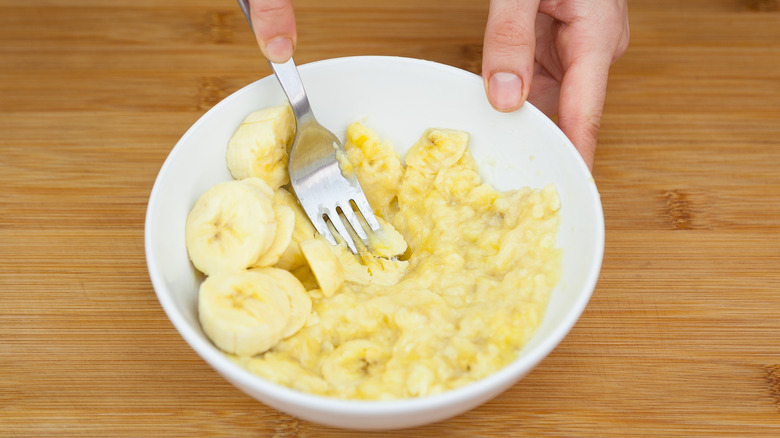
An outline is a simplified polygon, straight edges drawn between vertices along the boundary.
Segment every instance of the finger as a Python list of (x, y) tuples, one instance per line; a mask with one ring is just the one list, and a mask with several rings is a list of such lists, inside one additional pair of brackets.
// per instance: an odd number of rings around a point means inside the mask
[[(535, 27), (536, 37), (534, 72), (533, 81), (527, 99), (531, 103), (551, 118), (558, 113), (558, 104), (560, 92), (560, 84), (563, 74), (555, 47), (555, 38), (559, 25), (552, 16), (542, 13), (536, 15)], [(540, 4), (540, 11), (542, 6), (547, 0), (543, 0)]]
[(291, 0), (251, 0), (250, 6), (252, 25), (260, 48), (263, 53), (271, 62), (280, 63), (286, 62), (292, 57), (297, 39), (295, 19)]
[(482, 73), (487, 95), (490, 102), (497, 110), (508, 112), (518, 109), (526, 99), (531, 85), (533, 74), (535, 39), (534, 26), (539, 0), (491, 0), (484, 40)]
[(606, 92), (611, 53), (598, 53), (594, 52), (585, 54), (573, 62), (567, 70), (562, 81), (560, 91), (558, 125), (576, 147), (588, 166), (592, 169), (593, 162), (598, 139), (598, 135)]
[(528, 96), (527, 101), (532, 104), (546, 115), (552, 117), (558, 113), (558, 107), (560, 92), (560, 82), (545, 69), (540, 64), (536, 63), (534, 69), (533, 86), (530, 90)]

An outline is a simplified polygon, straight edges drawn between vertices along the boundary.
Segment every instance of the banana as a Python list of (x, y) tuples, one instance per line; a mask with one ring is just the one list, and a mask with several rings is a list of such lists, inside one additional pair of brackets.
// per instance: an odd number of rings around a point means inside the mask
[(198, 301), (199, 320), (205, 333), (217, 347), (225, 352), (242, 356), (250, 356), (262, 353), (273, 347), (283, 338), (290, 319), (291, 309), (288, 293), (269, 280), (269, 275), (247, 270), (223, 272), (209, 276), (201, 283)]
[(275, 205), (274, 208), (277, 225), (273, 240), (269, 248), (254, 264), (255, 267), (272, 266), (278, 262), (292, 241), (296, 218), (295, 212), (289, 207), (282, 205)]
[(336, 255), (344, 274), (344, 280), (353, 283), (365, 286), (370, 284), (382, 286), (392, 286), (396, 284), (401, 280), (408, 270), (409, 266), (409, 262), (404, 260), (391, 259), (373, 256), (369, 254), (362, 254), (358, 256), (345, 249), (341, 250), (341, 246), (336, 247)]
[(293, 231), (291, 241), (278, 260), (275, 264), (276, 267), (291, 271), (295, 270), (306, 265), (306, 260), (301, 252), (298, 243), (304, 240), (313, 239), (317, 234), (316, 230), (295, 197), (289, 192), (282, 187), (274, 192), (274, 202), (276, 206), (283, 205), (288, 207), (293, 210), (295, 217), (295, 222)]
[(334, 252), (334, 246), (319, 237), (302, 241), (299, 244), (300, 249), (317, 281), (324, 296), (328, 297), (332, 296), (345, 280), (344, 273), (342, 266)]
[(409, 265), (408, 261), (391, 258), (378, 257), (368, 252), (364, 252), (358, 255), (353, 254), (347, 249), (341, 245), (334, 248), (337, 259), (341, 265), (344, 276), (344, 280), (350, 282), (362, 285), (370, 285), (391, 286), (397, 284), (406, 273), (408, 269)]
[(356, 283), (362, 285), (368, 285), (372, 283), (372, 278), (368, 268), (364, 262), (364, 257), (354, 254), (342, 245), (335, 247), (335, 254), (341, 266), (345, 281)]
[(260, 357), (243, 357), (235, 358), (234, 361), (247, 370), (269, 381), (284, 385), (302, 392), (320, 394), (325, 394), (329, 386), (327, 382), (323, 379), (312, 374), (305, 369), (296, 359), (273, 352), (270, 352)]
[(233, 177), (238, 180), (250, 177), (258, 177), (267, 182), (275, 190), (290, 181), (287, 171), (288, 149), (294, 136), (295, 128), (295, 120), (290, 105), (285, 104), (253, 112), (247, 116), (233, 135), (228, 144), (226, 155), (226, 161), (228, 169)]
[[(357, 215), (368, 235), (368, 247), (358, 244), (359, 254), (355, 255), (343, 245), (331, 246), (330, 250), (334, 253), (342, 269), (344, 276), (344, 280), (363, 285), (373, 284), (387, 286), (397, 284), (406, 272), (408, 267), (408, 262), (396, 259), (407, 250), (407, 243), (401, 234), (389, 223), (377, 215), (381, 230), (372, 232), (360, 215)], [(358, 243), (357, 237), (353, 236)]]
[(346, 342), (338, 347), (323, 360), (321, 372), (325, 380), (336, 388), (343, 388), (357, 385), (367, 377), (379, 371), (390, 356), (391, 352), (375, 343), (365, 339), (354, 339)]
[(253, 187), (267, 196), (273, 200), (275, 195), (274, 191), (265, 180), (257, 177), (248, 177), (239, 181)]
[(389, 209), (399, 185), (403, 174), (403, 169), (400, 158), (392, 144), (386, 141), (381, 141), (380, 137), (372, 130), (359, 122), (354, 122), (348, 126), (346, 134), (345, 149), (350, 162), (354, 163), (358, 179), (366, 194), (367, 199), (374, 210), (382, 214)]
[(324, 295), (319, 290), (319, 286), (314, 275), (308, 265), (304, 265), (289, 271), (292, 274), (302, 283), (309, 294), (313, 298), (317, 297), (321, 297)]
[(262, 254), (266, 252), (273, 242), (276, 231), (276, 219), (272, 201), (263, 187), (268, 187), (263, 181), (253, 178), (246, 180), (219, 183), (205, 192), (197, 201), (187, 217), (185, 228), (185, 244), (191, 260), (196, 268), (205, 274), (209, 275), (228, 270), (241, 270), (253, 265)]
[(410, 262), (401, 260), (376, 257), (366, 264), (371, 279), (370, 283), (383, 286), (391, 286), (397, 284), (406, 273)]
[(290, 312), (289, 318), (287, 323), (282, 331), (282, 338), (285, 339), (293, 335), (306, 325), (310, 318), (312, 307), (312, 301), (302, 283), (293, 275), (289, 272), (281, 269), (267, 267), (253, 268), (249, 271), (268, 277), (268, 281), (276, 289), (281, 290), (288, 296)]
[(392, 258), (403, 254), (407, 248), (407, 243), (403, 236), (389, 223), (380, 217), (376, 217), (380, 225), (380, 230), (375, 232), (370, 230), (368, 226), (364, 224), (364, 229), (369, 231), (367, 234), (369, 238), (369, 245), (371, 254), (378, 257)]
[(428, 129), (412, 147), (408, 152), (406, 156), (406, 165), (415, 169), (425, 174), (434, 174), (442, 169), (450, 167), (460, 160), (467, 148), (469, 137), (468, 133), (464, 131), (441, 129)]

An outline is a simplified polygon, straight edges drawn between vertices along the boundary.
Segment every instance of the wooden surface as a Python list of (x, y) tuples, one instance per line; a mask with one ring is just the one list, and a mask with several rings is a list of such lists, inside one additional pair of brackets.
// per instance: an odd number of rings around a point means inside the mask
[[(0, 401), (0, 436), (345, 436), (349, 433), (297, 420), (254, 401), (223, 380), (183, 342), (160, 308), (146, 272), (143, 239), (145, 207), (156, 173), (175, 142), (202, 113), (231, 92), (270, 72), (257, 50), (236, 3), (231, 0), (182, 0), (52, 1), (0, 0)], [(600, 282), (583, 317), (559, 347), (523, 381), (484, 406), (453, 419), (414, 430), (386, 433), (401, 436), (748, 436), (780, 436), (780, 7), (777, 0), (640, 0), (630, 2), (632, 41), (628, 53), (612, 69), (594, 176), (602, 194), (606, 219), (606, 251)], [(296, 1), (300, 35), (297, 59), (300, 63), (331, 57), (370, 54), (422, 57), (478, 72), (487, 2), (470, 0)]]

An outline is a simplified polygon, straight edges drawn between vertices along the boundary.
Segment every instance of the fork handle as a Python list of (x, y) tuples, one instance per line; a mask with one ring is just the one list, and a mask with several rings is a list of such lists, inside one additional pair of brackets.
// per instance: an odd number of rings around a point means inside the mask
[[(268, 61), (291, 105), (297, 121), (299, 125), (314, 118), (305, 90), (293, 58), (286, 62), (279, 64)], [(254, 31), (251, 19), (249, 0), (237, 0), (251, 29)]]
[(298, 125), (302, 125), (304, 123), (315, 119), (313, 113), (297, 68), (292, 58), (284, 63), (277, 63), (269, 62), (273, 71), (286, 95), (296, 117)]

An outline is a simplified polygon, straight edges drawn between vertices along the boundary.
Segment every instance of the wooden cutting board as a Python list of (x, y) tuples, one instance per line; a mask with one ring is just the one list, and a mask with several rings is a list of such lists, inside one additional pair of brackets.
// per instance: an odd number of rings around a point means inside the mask
[[(292, 418), (254, 401), (223, 380), (184, 343), (159, 306), (146, 271), (143, 241), (144, 210), (156, 173), (175, 142), (202, 113), (233, 91), (269, 73), (234, 1), (71, 0), (35, 2), (4, 0), (0, 4), (0, 350), (0, 436), (359, 436)], [(638, 0), (630, 2), (631, 48), (612, 68), (594, 175), (601, 192), (606, 220), (606, 250), (601, 279), (586, 312), (567, 338), (537, 369), (503, 395), (471, 412), (438, 424), (385, 435), (412, 436), (780, 436), (780, 8), (777, 0)], [(487, 3), (468, 0), (392, 1), (296, 0), (299, 32), (298, 63), (349, 55), (398, 55), (424, 58), (479, 72)]]

